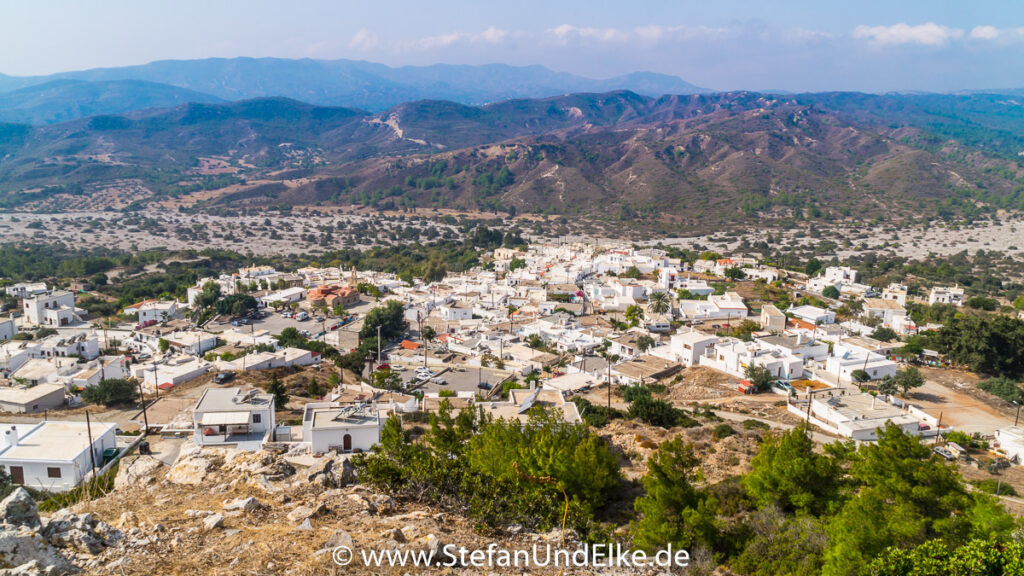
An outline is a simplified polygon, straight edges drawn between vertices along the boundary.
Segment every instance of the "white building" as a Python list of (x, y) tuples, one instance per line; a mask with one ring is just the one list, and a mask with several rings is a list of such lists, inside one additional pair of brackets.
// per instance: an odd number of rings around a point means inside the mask
[(831, 324), (835, 322), (835, 312), (817, 307), (808, 305), (792, 307), (787, 311), (798, 319), (817, 325)]
[(303, 287), (293, 287), (273, 292), (263, 296), (259, 299), (262, 306), (272, 306), (276, 303), (287, 305), (294, 303), (300, 302), (305, 299), (306, 291)]
[(844, 286), (851, 286), (857, 283), (857, 271), (849, 267), (832, 266), (826, 268), (816, 277), (809, 280), (806, 284), (807, 290), (818, 293), (822, 293), (824, 289), (830, 286), (840, 289)]
[(697, 365), (707, 349), (714, 346), (718, 341), (718, 337), (697, 331), (691, 331), (689, 332), (673, 335), (670, 340), (669, 348), (673, 357), (685, 367), (691, 367)]
[(832, 355), (826, 361), (826, 371), (834, 377), (838, 376), (839, 381), (853, 382), (852, 373), (858, 370), (864, 370), (873, 381), (888, 376), (895, 376), (898, 369), (897, 364), (876, 352), (845, 343), (834, 344)]
[(310, 444), (312, 454), (319, 454), (334, 451), (341, 453), (362, 452), (370, 451), (380, 440), (380, 434), (387, 419), (378, 412), (375, 402), (360, 404), (343, 404), (327, 402), (306, 403), (303, 414), (303, 441)]
[(897, 318), (904, 319), (906, 316), (906, 312), (903, 306), (899, 303), (897, 299), (873, 298), (864, 299), (863, 315), (866, 317), (873, 317), (878, 318), (885, 327), (893, 328), (896, 324)]
[(275, 425), (275, 411), (274, 396), (255, 390), (244, 392), (238, 388), (212, 388), (206, 390), (197, 403), (193, 413), (194, 441), (198, 446), (212, 446), (235, 445), (242, 450), (259, 450), (265, 441), (271, 440)]
[(22, 282), (7, 287), (6, 292), (7, 294), (16, 298), (21, 299), (38, 294), (44, 293), (48, 291), (47, 285), (43, 282), (26, 283)]
[[(857, 441), (877, 441), (877, 430), (891, 423), (903, 429), (908, 435), (917, 436), (921, 433), (922, 418), (886, 402), (882, 397), (848, 391), (844, 389), (831, 388), (811, 395), (810, 423), (834, 434), (841, 435)], [(788, 411), (802, 419), (807, 420), (807, 401), (790, 398), (788, 402)]]
[(116, 447), (115, 432), (118, 426), (114, 423), (59, 421), (52, 420), (31, 424), (0, 424), (0, 431), (3, 437), (0, 446), (0, 466), (4, 467), (14, 483), (45, 491), (64, 492), (80, 484), (85, 477), (92, 472), (94, 463), (97, 471), (102, 467), (104, 450)]
[(60, 290), (33, 295), (25, 298), (23, 302), (24, 319), (27, 324), (35, 326), (57, 327), (70, 325), (76, 320), (75, 311), (75, 297), (72, 292)]
[(154, 299), (152, 300), (146, 300), (125, 308), (124, 313), (130, 315), (137, 315), (137, 324), (148, 325), (158, 323), (162, 323), (180, 316), (179, 302), (172, 300), (162, 300)]
[(804, 362), (801, 358), (757, 342), (745, 342), (732, 338), (723, 338), (713, 347), (709, 347), (699, 361), (700, 365), (725, 372), (739, 378), (744, 378), (746, 369), (750, 365), (766, 368), (775, 379), (798, 379), (803, 377)]
[(0, 341), (10, 340), (18, 332), (17, 325), (13, 318), (7, 318), (9, 319), (0, 320)]
[(32, 414), (60, 408), (65, 405), (66, 392), (64, 385), (51, 383), (44, 383), (33, 386), (6, 386), (0, 387), (0, 411), (12, 413)]
[(957, 286), (953, 287), (935, 287), (930, 290), (928, 305), (943, 304), (951, 304), (957, 306), (964, 306), (964, 289)]
[(688, 320), (698, 320), (702, 321), (711, 320), (724, 320), (728, 322), (739, 322), (746, 318), (748, 310), (741, 296), (735, 292), (726, 292), (725, 294), (708, 296), (707, 300), (680, 300), (679, 307), (681, 315)]

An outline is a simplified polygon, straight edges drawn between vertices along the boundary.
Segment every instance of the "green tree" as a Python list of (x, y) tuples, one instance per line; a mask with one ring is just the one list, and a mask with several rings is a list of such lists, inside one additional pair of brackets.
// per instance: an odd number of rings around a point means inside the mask
[(804, 267), (804, 273), (812, 277), (818, 273), (822, 269), (823, 265), (819, 259), (811, 257), (807, 262)]
[(751, 470), (742, 480), (743, 485), (749, 495), (762, 507), (774, 505), (788, 512), (821, 515), (840, 503), (840, 487), (843, 472), (838, 462), (832, 457), (816, 453), (814, 442), (801, 429), (792, 429), (784, 432), (767, 434), (762, 441), (757, 454), (751, 461)]
[(904, 396), (911, 390), (923, 386), (925, 382), (924, 378), (920, 371), (917, 367), (911, 366), (899, 372), (894, 378), (894, 383), (902, 392)]
[(897, 339), (898, 337), (896, 333), (892, 329), (885, 327), (878, 327), (870, 334), (871, 338), (881, 341), (885, 342), (889, 342)]
[(651, 293), (648, 306), (651, 313), (656, 314), (666, 314), (670, 308), (670, 299), (668, 293), (661, 291), (656, 291)]
[(374, 371), (371, 377), (371, 382), (374, 387), (380, 389), (397, 391), (403, 389), (403, 382), (401, 376), (397, 373), (388, 369)]
[[(982, 533), (988, 538), (1006, 522), (1001, 518), (1007, 514), (994, 509), (989, 505), (987, 495), (972, 495), (967, 492), (954, 468), (945, 464), (916, 438), (908, 435), (899, 427), (890, 423), (878, 433), (877, 443), (861, 445), (850, 467), (850, 476), (855, 485), (855, 495), (847, 501), (829, 524), (827, 531), (830, 541), (823, 572), (827, 576), (833, 576), (863, 573), (870, 561), (891, 546), (907, 548), (919, 545), (932, 538), (939, 538), (957, 546), (973, 535)], [(975, 520), (980, 515), (984, 521)]]
[(290, 398), (287, 389), (275, 374), (271, 376), (271, 379), (266, 387), (266, 391), (274, 396), (274, 399), (276, 410), (284, 410)]
[(862, 369), (856, 369), (851, 372), (850, 375), (853, 380), (860, 383), (868, 382), (871, 378), (870, 374), (866, 371)]
[(626, 309), (624, 315), (630, 325), (634, 327), (639, 325), (643, 321), (644, 317), (643, 309), (638, 305), (629, 305)]
[(755, 390), (762, 392), (770, 390), (772, 385), (776, 381), (770, 370), (765, 367), (753, 364), (749, 364), (744, 370), (744, 375), (749, 382), (754, 386)]
[(1019, 310), (1024, 310), (1024, 292), (1016, 297), (1013, 301), (1013, 307)]
[(160, 338), (158, 341), (158, 348), (161, 353), (166, 353), (170, 347), (170, 343), (167, 339)]
[(652, 552), (663, 549), (670, 544), (677, 549), (692, 549), (698, 545), (710, 547), (715, 541), (717, 534), (714, 522), (716, 501), (693, 486), (699, 478), (699, 463), (692, 446), (683, 442), (681, 438), (677, 437), (662, 444), (648, 459), (647, 472), (642, 481), (646, 495), (634, 500), (634, 508), (640, 518), (630, 526), (634, 544), (637, 548)]
[(831, 285), (824, 288), (822, 292), (822, 296), (832, 299), (836, 299), (840, 298), (840, 293), (839, 289)]
[(94, 404), (101, 404), (105, 406), (132, 404), (138, 399), (138, 385), (134, 380), (120, 379), (104, 379), (94, 386), (86, 386), (81, 394), (83, 401)]
[(424, 327), (421, 335), (424, 340), (429, 341), (433, 341), (437, 336), (436, 330), (430, 326)]
[(725, 270), (724, 275), (727, 278), (731, 280), (742, 280), (746, 278), (746, 274), (741, 268), (735, 267), (730, 267)]
[(639, 351), (643, 353), (653, 347), (655, 343), (654, 339), (650, 336), (646, 334), (642, 334), (637, 338), (636, 342), (636, 346)]
[(386, 340), (394, 340), (400, 338), (408, 328), (408, 323), (405, 319), (403, 304), (395, 300), (388, 300), (384, 306), (379, 306), (371, 310), (365, 317), (364, 324), (359, 333), (361, 339), (377, 337), (377, 328), (380, 327), (380, 337)]

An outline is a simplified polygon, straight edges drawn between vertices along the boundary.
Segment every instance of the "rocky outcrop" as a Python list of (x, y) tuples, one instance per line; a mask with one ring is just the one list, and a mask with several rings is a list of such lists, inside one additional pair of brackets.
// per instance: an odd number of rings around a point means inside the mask
[(132, 486), (142, 486), (150, 484), (156, 480), (152, 474), (164, 464), (161, 461), (149, 455), (141, 455), (136, 457), (122, 459), (119, 464), (118, 472), (115, 478), (115, 489), (122, 490)]
[(347, 457), (338, 456), (334, 458), (327, 458), (310, 468), (307, 474), (307, 479), (310, 483), (314, 483), (325, 487), (332, 488), (344, 487), (355, 483), (356, 479), (355, 469)]
[(220, 449), (201, 448), (190, 442), (186, 442), (183, 446), (181, 451), (167, 475), (167, 480), (174, 484), (195, 486), (203, 483), (211, 473), (221, 467), (227, 451)]
[(40, 525), (40, 521), (37, 504), (25, 488), (18, 487), (0, 503), (0, 516), (7, 525), (18, 526), (37, 527)]

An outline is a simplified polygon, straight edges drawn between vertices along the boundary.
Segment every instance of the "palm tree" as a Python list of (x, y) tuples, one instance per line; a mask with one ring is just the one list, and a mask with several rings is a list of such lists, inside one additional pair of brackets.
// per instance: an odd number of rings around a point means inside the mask
[(649, 309), (652, 314), (663, 314), (667, 313), (670, 307), (669, 295), (666, 292), (658, 291), (652, 293), (649, 298)]

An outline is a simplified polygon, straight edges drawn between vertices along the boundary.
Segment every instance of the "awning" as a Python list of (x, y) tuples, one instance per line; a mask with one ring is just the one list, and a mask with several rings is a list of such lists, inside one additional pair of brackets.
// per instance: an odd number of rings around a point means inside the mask
[(249, 412), (213, 412), (203, 414), (201, 422), (202, 426), (213, 425), (243, 425), (249, 423)]

